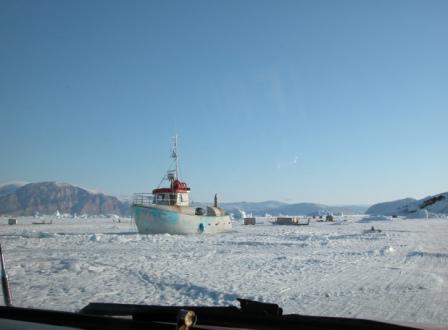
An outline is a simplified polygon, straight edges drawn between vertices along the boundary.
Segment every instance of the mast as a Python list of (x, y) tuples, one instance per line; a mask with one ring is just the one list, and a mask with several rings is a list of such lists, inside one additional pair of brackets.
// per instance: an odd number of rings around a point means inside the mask
[(175, 160), (175, 178), (176, 180), (179, 179), (179, 163), (177, 147), (178, 134), (176, 134), (174, 138), (174, 142), (173, 146), (172, 155), (171, 157)]

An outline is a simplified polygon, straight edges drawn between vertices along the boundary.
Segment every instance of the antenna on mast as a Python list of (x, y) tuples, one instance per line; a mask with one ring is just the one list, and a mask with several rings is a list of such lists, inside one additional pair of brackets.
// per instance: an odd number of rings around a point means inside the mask
[(178, 179), (179, 177), (179, 165), (178, 154), (177, 145), (178, 135), (177, 133), (174, 137), (174, 140), (172, 152), (172, 156), (171, 156), (175, 161), (175, 179)]

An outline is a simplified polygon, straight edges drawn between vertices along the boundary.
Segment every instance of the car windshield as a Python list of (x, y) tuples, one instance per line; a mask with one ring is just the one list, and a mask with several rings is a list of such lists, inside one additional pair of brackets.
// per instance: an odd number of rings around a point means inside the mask
[(2, 131), (0, 173), (0, 238), (13, 306), (75, 311), (92, 302), (150, 305), (237, 306), (237, 297), (277, 304), (288, 314), (332, 316), (443, 326), (448, 324), (448, 187), (448, 146), (445, 129), (448, 122), (448, 1), (322, 1), (176, 1), (112, 1), (0, 0), (0, 126)]

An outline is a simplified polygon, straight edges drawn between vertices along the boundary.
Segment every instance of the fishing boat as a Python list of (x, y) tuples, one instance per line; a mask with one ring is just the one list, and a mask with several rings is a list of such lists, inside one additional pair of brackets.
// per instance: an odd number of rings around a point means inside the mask
[[(232, 227), (230, 216), (222, 208), (218, 207), (218, 203), (216, 193), (213, 206), (201, 207), (190, 207), (190, 187), (179, 179), (179, 160), (177, 146), (177, 134), (174, 140), (171, 156), (173, 159), (173, 164), (163, 178), (160, 185), (150, 193), (140, 193), (134, 194), (132, 206), (133, 217), (139, 233), (142, 234), (159, 234), (163, 233), (174, 234), (194, 234), (217, 233), (230, 231)], [(168, 187), (161, 187), (161, 183), (168, 181)]]

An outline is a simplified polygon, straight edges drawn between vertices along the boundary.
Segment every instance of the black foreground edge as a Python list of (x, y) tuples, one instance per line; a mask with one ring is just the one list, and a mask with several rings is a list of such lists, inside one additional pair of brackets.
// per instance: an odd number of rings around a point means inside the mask
[(180, 329), (184, 330), (195, 329), (289, 329), (419, 329), (411, 327), (369, 320), (334, 317), (307, 316), (295, 314), (283, 315), (282, 310), (278, 305), (258, 302), (249, 300), (239, 299), (240, 309), (234, 306), (224, 307), (184, 306), (161, 306), (101, 303), (90, 303), (78, 312), (67, 312), (6, 306), (0, 306), (0, 329), (2, 319), (28, 322), (26, 329), (33, 329), (32, 324), (43, 325), (41, 324), (82, 329)]

